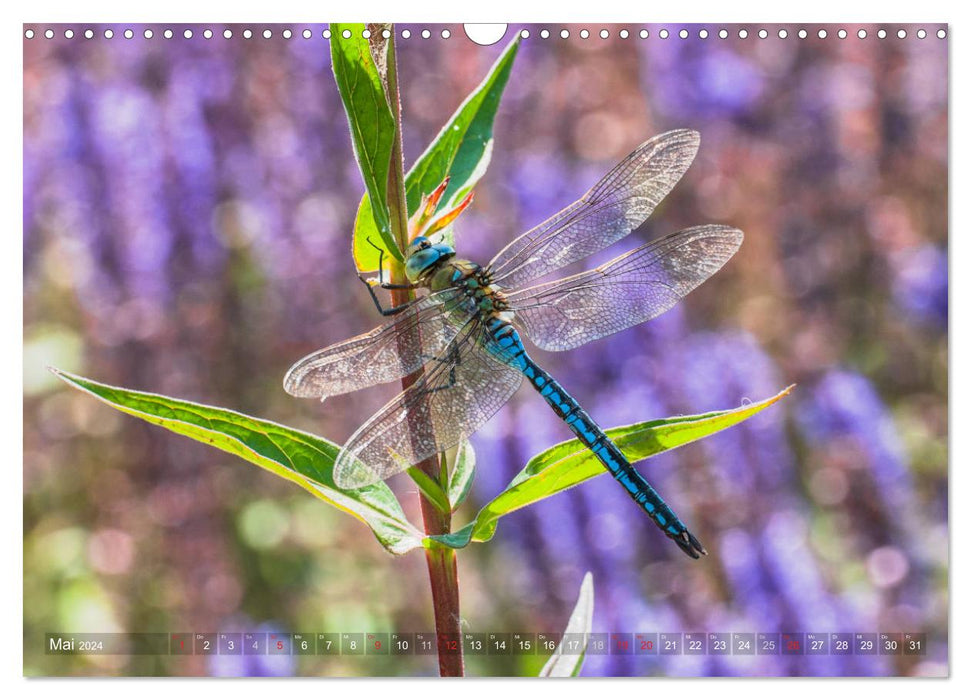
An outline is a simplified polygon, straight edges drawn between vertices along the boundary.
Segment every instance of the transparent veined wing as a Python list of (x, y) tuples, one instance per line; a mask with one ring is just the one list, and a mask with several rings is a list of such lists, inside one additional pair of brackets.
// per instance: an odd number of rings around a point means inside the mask
[(680, 179), (692, 162), (699, 147), (700, 135), (692, 130), (675, 130), (656, 136), (641, 145), (611, 171), (579, 200), (541, 224), (523, 234), (504, 248), (490, 263), (494, 281), (504, 287), (515, 288), (601, 250), (618, 241), (644, 222)]
[(470, 435), (498, 411), (521, 384), (523, 376), (519, 370), (503, 361), (501, 349), (486, 349), (485, 330), (479, 319), (472, 319), (439, 359), (426, 362), (425, 372), (419, 380), (383, 407), (351, 436), (336, 459), (334, 474), (337, 485), (342, 488), (359, 488), (391, 476), (435, 454), (451, 448)]
[(440, 355), (456, 335), (462, 324), (454, 321), (458, 293), (454, 290), (445, 290), (417, 300), (390, 322), (358, 336), (311, 353), (293, 365), (284, 377), (284, 388), (290, 395), (307, 398), (323, 398), (358, 390), (404, 377), (417, 370), (427, 358)]
[(571, 349), (654, 318), (669, 309), (723, 266), (741, 246), (743, 234), (740, 230), (725, 226), (705, 225), (682, 230), (630, 251), (595, 269), (507, 294), (509, 302), (529, 338), (540, 348), (556, 351)]

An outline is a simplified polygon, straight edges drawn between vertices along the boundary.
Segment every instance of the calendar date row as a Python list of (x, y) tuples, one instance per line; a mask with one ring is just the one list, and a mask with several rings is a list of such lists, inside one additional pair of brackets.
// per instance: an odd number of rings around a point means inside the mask
[(45, 653), (57, 655), (88, 654), (117, 655), (315, 655), (366, 656), (440, 654), (495, 655), (561, 654), (670, 655), (926, 655), (927, 635), (923, 633), (839, 633), (679, 632), (675, 633), (653, 632), (590, 633), (586, 634), (469, 632), (456, 636), (439, 635), (429, 632), (405, 633), (305, 633), (237, 632), (188, 633), (80, 634), (48, 633), (45, 640)]

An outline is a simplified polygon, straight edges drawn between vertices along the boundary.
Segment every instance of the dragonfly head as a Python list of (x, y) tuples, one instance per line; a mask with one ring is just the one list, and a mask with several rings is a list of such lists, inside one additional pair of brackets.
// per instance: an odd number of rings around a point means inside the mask
[(405, 272), (410, 282), (416, 282), (440, 262), (455, 256), (455, 250), (446, 243), (433, 244), (425, 235), (414, 238), (406, 251)]

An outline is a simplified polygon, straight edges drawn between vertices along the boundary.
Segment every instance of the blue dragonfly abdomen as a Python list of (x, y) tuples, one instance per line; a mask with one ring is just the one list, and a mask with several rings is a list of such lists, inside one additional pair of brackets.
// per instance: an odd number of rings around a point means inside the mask
[(526, 351), (518, 333), (508, 320), (496, 315), (485, 324), (488, 330), (487, 348), (504, 362), (517, 368), (577, 437), (597, 458), (637, 504), (646, 512), (659, 528), (687, 554), (696, 559), (708, 553), (695, 536), (691, 534), (682, 522), (645, 478), (636, 470), (618, 447), (560, 383), (532, 360)]

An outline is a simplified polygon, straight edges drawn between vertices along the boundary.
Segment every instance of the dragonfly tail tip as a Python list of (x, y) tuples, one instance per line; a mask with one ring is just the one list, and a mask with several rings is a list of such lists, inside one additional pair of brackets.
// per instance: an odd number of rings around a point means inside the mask
[(686, 554), (694, 559), (698, 559), (702, 556), (707, 556), (708, 552), (698, 539), (688, 531), (684, 530), (681, 534), (673, 538), (678, 545)]

